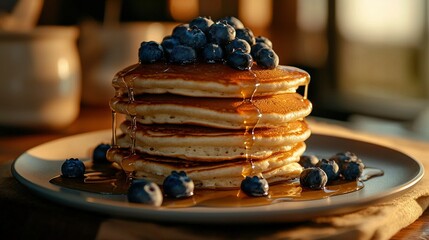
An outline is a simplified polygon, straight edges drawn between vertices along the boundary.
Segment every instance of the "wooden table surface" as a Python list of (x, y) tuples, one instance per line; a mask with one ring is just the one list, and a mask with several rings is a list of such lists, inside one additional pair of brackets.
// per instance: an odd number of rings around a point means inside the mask
[[(46, 130), (34, 130), (12, 129), (6, 126), (0, 127), (0, 164), (16, 158), (26, 150), (48, 141), (71, 135), (98, 130), (107, 129), (111, 128), (111, 113), (109, 107), (88, 107), (82, 106), (81, 109), (80, 115), (75, 122), (65, 129), (52, 131)], [(429, 239), (429, 211), (426, 211), (418, 220), (406, 228), (397, 233), (392, 239)]]

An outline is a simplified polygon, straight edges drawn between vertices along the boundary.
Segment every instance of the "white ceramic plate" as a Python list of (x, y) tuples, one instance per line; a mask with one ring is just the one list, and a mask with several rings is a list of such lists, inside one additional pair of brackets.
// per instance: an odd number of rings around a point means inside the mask
[(14, 163), (12, 170), (14, 176), (24, 185), (48, 199), (68, 206), (95, 212), (121, 217), (160, 221), (172, 221), (196, 223), (233, 223), (256, 222), (286, 222), (299, 221), (330, 214), (336, 214), (354, 211), (382, 200), (388, 199), (408, 189), (414, 185), (423, 177), (424, 169), (421, 163), (398, 151), (374, 144), (348, 139), (324, 135), (313, 134), (307, 142), (307, 153), (328, 157), (338, 152), (351, 151), (359, 155), (368, 166), (384, 170), (384, 176), (371, 179), (365, 182), (365, 187), (360, 191), (319, 200), (288, 202), (283, 202), (265, 206), (251, 207), (221, 208), (197, 207), (174, 209), (148, 207), (141, 204), (128, 203), (125, 196), (113, 196), (89, 193), (60, 187), (48, 182), (53, 177), (60, 174), (60, 167), (66, 158), (76, 157), (84, 160), (89, 158), (94, 147), (101, 143), (109, 143), (111, 138), (111, 131), (106, 130), (77, 135), (52, 141), (33, 148), (22, 154)]

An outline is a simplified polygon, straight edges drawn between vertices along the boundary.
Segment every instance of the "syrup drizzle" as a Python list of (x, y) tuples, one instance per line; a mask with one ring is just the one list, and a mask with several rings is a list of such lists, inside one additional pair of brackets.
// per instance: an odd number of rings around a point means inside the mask
[[(126, 157), (122, 160), (121, 165), (122, 169), (127, 173), (128, 179), (132, 179), (132, 174), (134, 167), (134, 160), (137, 156), (135, 151), (136, 141), (136, 135), (137, 123), (135, 110), (134, 83), (136, 76), (128, 76), (131, 72), (138, 68), (138, 64), (130, 68), (119, 72), (113, 82), (113, 85), (116, 89), (116, 97), (120, 97), (124, 94), (126, 94), (128, 98), (128, 106), (126, 110), (127, 114), (131, 117), (131, 125), (128, 130), (128, 133), (131, 139), (130, 155)], [(112, 149), (107, 153), (108, 155), (110, 151), (112, 155), (114, 150), (120, 147), (117, 144), (117, 131), (116, 133), (117, 125), (117, 117), (116, 112), (112, 109)], [(126, 92), (119, 90), (120, 83), (126, 86)]]
[(255, 142), (255, 129), (259, 121), (262, 116), (260, 109), (253, 103), (253, 99), (258, 88), (260, 84), (258, 78), (255, 73), (250, 70), (251, 78), (253, 81), (246, 83), (241, 86), (241, 94), (243, 98), (242, 103), (236, 109), (243, 118), (243, 124), (245, 128), (243, 136), (244, 137), (243, 146), (244, 144), (245, 153), (244, 153), (246, 160), (249, 164), (245, 167), (243, 167), (242, 173), (243, 177), (250, 176), (257, 174), (261, 174), (262, 170), (261, 169), (257, 169), (253, 162), (252, 155), (252, 148)]
[(117, 131), (116, 133), (117, 125), (117, 115), (116, 111), (112, 109), (111, 111), (112, 119), (112, 131), (111, 146), (115, 148), (117, 147)]
[(304, 87), (304, 92), (303, 99), (306, 100), (308, 95), (308, 89), (309, 83), (307, 82)]

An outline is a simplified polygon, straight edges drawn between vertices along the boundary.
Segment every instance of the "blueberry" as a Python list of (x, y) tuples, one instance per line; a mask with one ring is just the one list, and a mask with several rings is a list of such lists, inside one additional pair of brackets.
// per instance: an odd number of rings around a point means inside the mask
[(265, 48), (261, 48), (256, 55), (257, 55), (256, 59), (255, 59), (259, 66), (270, 69), (273, 69), (278, 66), (279, 62), (279, 58), (275, 52), (271, 49)]
[(268, 195), (269, 185), (266, 179), (261, 177), (255, 176), (251, 177), (247, 176), (246, 177), (241, 183), (241, 189), (246, 195), (256, 197), (266, 196)]
[(161, 206), (163, 199), (162, 193), (158, 185), (150, 181), (143, 179), (136, 179), (134, 180), (133, 180), (129, 188), (128, 187), (127, 197), (129, 202), (138, 203), (142, 203), (154, 206)]
[(162, 48), (163, 46), (164, 51), (168, 56), (170, 55), (172, 51), (175, 46), (180, 45), (180, 41), (175, 37), (171, 36), (167, 36), (165, 37), (164, 37), (162, 42), (161, 43)]
[(61, 168), (61, 172), (63, 177), (72, 178), (82, 178), (84, 175), (85, 171), (85, 167), (84, 163), (80, 160), (76, 158), (69, 158), (71, 159), (67, 159), (62, 165)]
[(233, 52), (238, 49), (242, 49), (240, 50), (246, 53), (250, 53), (251, 47), (246, 41), (241, 39), (235, 38), (235, 39), (228, 43), (225, 47), (226, 52), (227, 54), (231, 54)]
[(178, 171), (172, 171), (170, 175), (166, 177), (163, 183), (163, 186), (164, 194), (168, 197), (176, 198), (180, 198), (189, 197), (193, 195), (194, 188), (194, 184), (192, 180), (188, 177), (184, 171), (176, 172)]
[(254, 45), (256, 42), (253, 32), (250, 29), (246, 28), (239, 28), (241, 29), (236, 29), (236, 38), (241, 39), (242, 39), (248, 42), (250, 46)]
[(139, 50), (139, 61), (142, 63), (152, 63), (160, 60), (163, 59), (164, 55), (163, 49), (161, 45), (154, 41), (150, 41), (148, 42), (142, 42), (140, 47)]
[(103, 143), (96, 146), (96, 147), (93, 151), (92, 158), (93, 162), (97, 164), (110, 163), (107, 159), (106, 155), (108, 150), (111, 148), (110, 144), (103, 144)]
[(244, 24), (238, 19), (237, 18), (232, 16), (227, 16), (229, 17), (225, 17), (218, 20), (221, 21), (223, 21), (227, 23), (233, 27), (235, 29), (240, 29), (244, 28)]
[(169, 58), (172, 63), (185, 64), (192, 63), (196, 61), (196, 53), (194, 49), (188, 46), (180, 45), (178, 45), (173, 48)]
[(362, 161), (361, 159), (357, 157), (357, 155), (351, 152), (347, 151), (348, 152), (343, 152), (335, 154), (334, 156), (330, 157), (330, 159), (334, 160), (338, 165), (340, 168), (341, 170), (343, 163), (348, 162), (358, 162), (362, 163)]
[(207, 42), (206, 37), (206, 35), (201, 30), (196, 27), (191, 27), (193, 28), (188, 28), (183, 35), (181, 39), (179, 39), (182, 44), (193, 48), (196, 49), (203, 47), (206, 43)]
[(171, 36), (176, 38), (180, 40), (184, 37), (184, 35), (188, 29), (189, 28), (189, 24), (182, 24), (177, 26), (173, 29), (172, 34)]
[(232, 67), (241, 70), (249, 70), (251, 67), (253, 63), (253, 60), (250, 54), (242, 52), (243, 51), (234, 51), (234, 52), (230, 54), (227, 58), (227, 64)]
[(310, 167), (312, 168), (307, 168), (302, 171), (300, 175), (300, 183), (302, 187), (311, 189), (316, 190), (325, 188), (328, 178), (325, 172), (321, 169), (317, 167)]
[(314, 155), (303, 155), (300, 157), (299, 164), (304, 168), (314, 167), (319, 163), (319, 159)]
[(251, 54), (254, 59), (257, 59), (258, 57), (258, 55), (257, 55), (262, 48), (266, 48), (268, 49), (270, 48), (267, 44), (260, 42), (255, 44), (251, 47)]
[(270, 48), (274, 47), (273, 46), (272, 42), (267, 38), (262, 36), (259, 36), (255, 38), (256, 43), (261, 42), (267, 44), (269, 47)]
[(198, 28), (202, 31), (207, 34), (209, 30), (209, 28), (214, 22), (210, 19), (212, 18), (201, 17), (201, 16), (194, 19), (189, 23), (189, 27), (194, 27), (194, 26)]
[(340, 170), (342, 176), (347, 180), (357, 180), (361, 175), (363, 171), (364, 167), (363, 163), (361, 162), (357, 162), (352, 161), (348, 162), (344, 162)]
[(223, 50), (219, 45), (211, 43), (208, 43), (204, 48), (202, 52), (202, 56), (203, 60), (209, 63), (214, 63), (218, 61), (222, 61), (224, 55)]
[(355, 180), (360, 177), (361, 174), (364, 168), (364, 165), (361, 159), (355, 154), (351, 152), (348, 151), (344, 152), (338, 153), (331, 157), (329, 159), (335, 161), (338, 165), (340, 170), (340, 174), (347, 180)]
[(210, 26), (209, 33), (208, 35), (211, 42), (220, 45), (226, 44), (234, 39), (236, 35), (235, 29), (230, 25), (224, 22), (216, 22)]
[(325, 172), (327, 176), (328, 180), (328, 182), (335, 180), (339, 177), (340, 171), (338, 164), (333, 160), (321, 159), (317, 166)]

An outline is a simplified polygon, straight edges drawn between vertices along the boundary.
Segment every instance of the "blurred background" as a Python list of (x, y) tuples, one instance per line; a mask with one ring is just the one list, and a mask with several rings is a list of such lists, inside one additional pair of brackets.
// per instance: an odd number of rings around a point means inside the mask
[(81, 91), (79, 101), (80, 106), (107, 104), (113, 92), (110, 86), (111, 78), (116, 71), (138, 61), (137, 52), (140, 42), (146, 40), (161, 41), (162, 37), (171, 33), (171, 29), (179, 22), (187, 22), (198, 16), (209, 16), (214, 20), (226, 16), (236, 16), (257, 35), (262, 35), (270, 38), (282, 65), (292, 65), (308, 71), (312, 78), (309, 90), (309, 98), (314, 104), (313, 117), (326, 119), (358, 129), (383, 134), (391, 134), (429, 140), (429, 5), (427, 0), (406, 1), (402, 0), (350, 0), (346, 1), (326, 0), (115, 0), (20, 0), (0, 0), (0, 21), (3, 31), (9, 31), (5, 20), (17, 11), (19, 3), (26, 2), (26, 6), (40, 2), (28, 27), (60, 26), (76, 28), (79, 34), (75, 41), (80, 64)]

